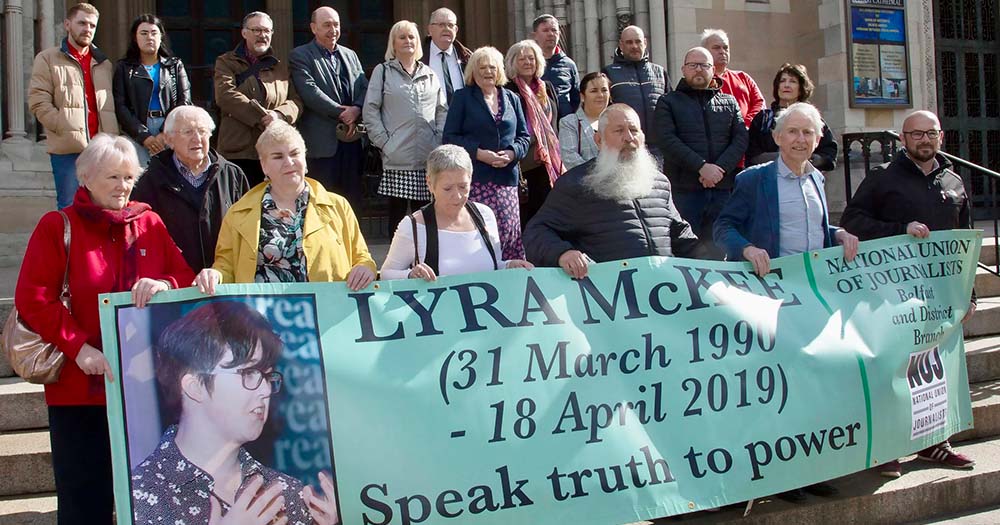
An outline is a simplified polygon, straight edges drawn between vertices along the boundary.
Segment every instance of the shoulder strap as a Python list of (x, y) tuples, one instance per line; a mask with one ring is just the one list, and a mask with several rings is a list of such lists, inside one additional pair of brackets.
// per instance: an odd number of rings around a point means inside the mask
[(66, 255), (66, 260), (64, 272), (64, 275), (60, 297), (68, 306), (68, 299), (70, 298), (69, 281), (69, 269), (71, 237), (71, 228), (68, 216), (64, 211), (59, 210), (60, 215), (62, 216), (64, 228), (63, 237), (64, 250)]
[(499, 269), (498, 260), (487, 230), (486, 231), (485, 222), (479, 210), (472, 201), (467, 201), (465, 206), (469, 213), (489, 252), (493, 261), (494, 269), (495, 270)]
[(577, 121), (578, 132), (578, 136), (577, 153), (582, 156), (582, 120), (578, 118)]
[(427, 245), (423, 262), (435, 272), (435, 275), (440, 275), (439, 266), (439, 253), (438, 230), (433, 203), (433, 201), (420, 209), (425, 220), (426, 242)]
[(417, 223), (415, 217), (413, 213), (408, 215), (411, 222), (413, 238), (414, 250), (414, 260), (412, 266), (417, 266), (420, 262), (417, 229)]

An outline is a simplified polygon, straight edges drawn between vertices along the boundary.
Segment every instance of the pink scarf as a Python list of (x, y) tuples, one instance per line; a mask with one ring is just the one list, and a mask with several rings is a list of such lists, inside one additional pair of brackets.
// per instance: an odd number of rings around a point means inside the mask
[[(545, 165), (550, 181), (550, 185), (554, 184), (556, 179), (565, 171), (562, 162), (557, 135), (551, 125), (547, 110), (543, 108), (534, 90), (520, 77), (514, 79), (524, 104), (525, 117), (529, 122), (538, 144), (536, 151), (536, 160)], [(541, 94), (545, 94), (545, 85), (536, 79), (534, 83), (538, 85)]]

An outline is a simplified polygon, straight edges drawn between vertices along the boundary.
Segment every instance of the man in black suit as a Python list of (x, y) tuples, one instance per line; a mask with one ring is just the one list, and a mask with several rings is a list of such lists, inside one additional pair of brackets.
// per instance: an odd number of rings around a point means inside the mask
[(313, 41), (293, 49), (290, 55), (292, 80), (304, 106), (304, 113), (297, 126), (306, 143), (308, 172), (329, 190), (345, 196), (356, 210), (360, 206), (362, 194), (361, 175), (363, 155), (360, 141), (346, 141), (337, 139), (337, 126), (342, 123), (342, 136), (354, 137), (360, 118), (368, 83), (357, 53), (337, 42), (341, 34), (340, 16), (333, 8), (323, 6), (313, 11), (310, 27), (315, 37)]
[(431, 67), (439, 79), (442, 87), (446, 92), (447, 102), (451, 104), (452, 96), (454, 92), (464, 87), (464, 69), (472, 52), (457, 40), (458, 29), (457, 18), (454, 12), (447, 8), (442, 7), (432, 12), (428, 25), (428, 36), (424, 41), (424, 50), (422, 61)]

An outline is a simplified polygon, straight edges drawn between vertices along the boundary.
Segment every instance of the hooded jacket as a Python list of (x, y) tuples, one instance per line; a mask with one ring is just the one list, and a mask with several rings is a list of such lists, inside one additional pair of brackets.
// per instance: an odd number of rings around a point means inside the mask
[[(86, 89), (81, 64), (69, 55), (68, 41), (64, 38), (60, 47), (53, 47), (40, 52), (34, 60), (28, 93), (28, 107), (47, 131), (47, 151), (51, 154), (69, 154), (80, 153), (90, 141), (87, 125)], [(112, 84), (113, 65), (104, 53), (92, 44), (89, 49), (92, 56), (90, 64), (98, 107), (99, 131), (113, 135), (120, 133), (115, 111)]]
[(631, 107), (638, 113), (642, 130), (646, 133), (648, 142), (657, 102), (661, 96), (671, 91), (671, 84), (668, 74), (662, 66), (651, 62), (647, 53), (638, 61), (629, 60), (625, 57), (620, 49), (616, 49), (613, 63), (605, 67), (603, 71), (610, 79), (610, 93), (612, 103), (624, 103)]
[(704, 190), (699, 180), (699, 169), (706, 163), (712, 163), (721, 167), (725, 173), (724, 178), (716, 185), (715, 189), (732, 189), (738, 163), (742, 160), (748, 141), (748, 135), (735, 98), (721, 92), (722, 80), (715, 77), (706, 89), (692, 89), (684, 79), (680, 80), (675, 90), (659, 98), (655, 112), (653, 135), (664, 159), (664, 169), (676, 192)]

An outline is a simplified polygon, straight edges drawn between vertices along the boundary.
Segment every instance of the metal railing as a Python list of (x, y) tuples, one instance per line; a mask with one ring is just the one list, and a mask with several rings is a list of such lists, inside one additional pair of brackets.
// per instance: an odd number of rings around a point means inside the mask
[[(998, 201), (997, 188), (1000, 184), (1000, 173), (943, 151), (942, 155), (954, 164), (954, 170), (962, 177), (971, 200), (971, 178), (973, 174), (981, 175), (989, 182), (989, 195), (978, 200), (978, 208), (985, 211), (993, 227), (993, 246), (984, 246), (983, 250), (991, 250), (993, 255), (991, 264), (978, 263), (980, 267), (1000, 278), (1000, 201)], [(871, 173), (873, 159), (876, 155), (881, 157), (882, 163), (891, 162), (898, 153), (897, 144), (901, 139), (897, 133), (888, 130), (876, 132), (847, 133), (842, 136), (843, 144), (843, 161), (846, 199), (849, 203), (853, 192), (852, 179), (852, 155), (859, 153), (851, 150), (855, 144), (859, 144), (861, 148), (860, 152), (864, 167), (865, 176)], [(872, 147), (875, 143), (880, 146), (878, 154), (873, 154)]]

